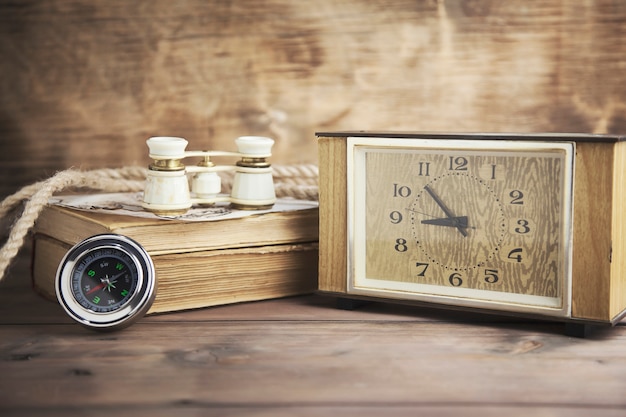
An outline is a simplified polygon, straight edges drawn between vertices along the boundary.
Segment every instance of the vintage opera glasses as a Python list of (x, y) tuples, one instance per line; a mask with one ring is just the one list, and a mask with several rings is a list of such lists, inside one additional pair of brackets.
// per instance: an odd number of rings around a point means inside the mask
[[(147, 140), (150, 157), (153, 161), (149, 166), (142, 206), (153, 213), (173, 215), (183, 213), (193, 205), (213, 204), (217, 202), (230, 202), (233, 208), (259, 210), (272, 207), (276, 200), (271, 168), (266, 159), (271, 156), (271, 149), (274, 142), (271, 138), (254, 136), (242, 136), (235, 140), (238, 152), (214, 151), (186, 151), (187, 139), (176, 137), (152, 137)], [(230, 195), (221, 194), (221, 180), (218, 171), (234, 171), (233, 185)], [(215, 165), (210, 158), (216, 156), (234, 156), (240, 158), (234, 166), (226, 165)], [(202, 157), (201, 162), (194, 166), (185, 166), (180, 160), (188, 157)]]

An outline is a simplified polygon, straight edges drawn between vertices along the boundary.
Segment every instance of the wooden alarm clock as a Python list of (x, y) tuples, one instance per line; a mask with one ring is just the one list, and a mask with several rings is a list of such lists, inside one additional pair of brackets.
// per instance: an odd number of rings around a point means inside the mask
[(319, 272), (319, 292), (338, 296), (343, 300), (393, 300), (405, 303), (428, 304), (460, 309), (476, 309), (488, 312), (559, 320), (567, 323), (568, 334), (584, 333), (590, 324), (616, 324), (626, 313), (626, 144), (624, 136), (561, 134), (479, 134), (330, 132), (318, 133), (320, 201)]

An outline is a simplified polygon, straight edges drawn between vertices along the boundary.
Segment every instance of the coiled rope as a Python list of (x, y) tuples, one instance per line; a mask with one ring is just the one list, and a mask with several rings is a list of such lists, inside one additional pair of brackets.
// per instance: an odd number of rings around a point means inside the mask
[[(3, 219), (17, 206), (25, 202), (23, 211), (12, 227), (7, 240), (0, 250), (0, 282), (4, 277), (7, 269), (20, 250), (28, 233), (34, 225), (41, 212), (54, 194), (68, 189), (97, 191), (102, 192), (135, 192), (143, 190), (148, 169), (141, 167), (124, 167), (116, 169), (100, 169), (85, 171), (71, 169), (59, 172), (50, 178), (24, 187), (15, 193), (5, 198), (0, 205), (0, 219)], [(276, 196), (280, 198), (291, 197), (304, 200), (318, 201), (318, 170), (316, 165), (272, 165)], [(222, 192), (229, 193), (233, 184), (234, 172), (219, 172), (222, 179)]]

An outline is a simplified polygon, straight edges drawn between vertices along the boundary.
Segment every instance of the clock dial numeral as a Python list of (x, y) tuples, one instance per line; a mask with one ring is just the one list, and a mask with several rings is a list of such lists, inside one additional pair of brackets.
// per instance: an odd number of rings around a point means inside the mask
[(418, 273), (415, 275), (419, 277), (424, 277), (428, 268), (431, 265), (428, 263), (416, 262), (416, 264), (415, 265), (418, 270)]
[(393, 187), (393, 196), (395, 197), (399, 197), (406, 198), (410, 196), (412, 192), (411, 188), (408, 187), (408, 186), (396, 184), (394, 182)]
[(478, 170), (477, 173), (479, 177), (487, 181), (492, 181), (500, 179), (498, 175), (499, 171), (503, 168), (498, 168), (497, 164), (488, 162), (481, 165)]
[(430, 162), (419, 162), (418, 166), (419, 166), (418, 172), (418, 176), (430, 176)]
[(389, 214), (389, 218), (390, 218), (392, 224), (398, 224), (402, 222), (403, 218), (402, 212), (395, 210)]
[(523, 249), (521, 248), (514, 248), (508, 252), (507, 259), (514, 261), (518, 263), (522, 263), (523, 261)]
[(406, 239), (402, 238), (397, 238), (395, 244), (395, 250), (398, 252), (406, 252), (408, 249), (407, 243)]
[(460, 273), (454, 272), (456, 273), (452, 273), (448, 278), (449, 283), (453, 286), (456, 287), (461, 287), (459, 286), (463, 285), (463, 279)]
[(516, 223), (519, 227), (515, 227), (514, 231), (519, 234), (526, 234), (530, 232), (531, 230), (529, 226), (529, 221), (524, 219), (518, 219)]
[(449, 158), (449, 168), (447, 168), (451, 171), (467, 171), (468, 169), (468, 160), (466, 157), (460, 156), (457, 157), (451, 156)]
[(499, 281), (498, 270), (494, 269), (487, 269), (486, 268), (485, 273), (484, 281), (490, 284), (494, 284)]
[(518, 190), (513, 190), (509, 193), (509, 197), (511, 197), (510, 204), (513, 205), (523, 205), (524, 203), (524, 195), (522, 191)]

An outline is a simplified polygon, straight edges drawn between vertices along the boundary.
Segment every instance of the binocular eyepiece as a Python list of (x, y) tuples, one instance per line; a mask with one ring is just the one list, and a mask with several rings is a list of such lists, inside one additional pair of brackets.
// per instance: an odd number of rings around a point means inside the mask
[[(196, 204), (213, 204), (217, 202), (228, 202), (235, 208), (240, 209), (261, 210), (271, 208), (276, 200), (271, 167), (267, 160), (270, 156), (274, 140), (270, 138), (257, 136), (242, 136), (235, 140), (238, 152), (212, 151), (186, 151), (188, 140), (178, 137), (151, 137), (146, 141), (149, 149), (149, 156), (153, 161), (149, 166), (142, 206), (147, 210), (160, 214), (174, 215), (183, 213)], [(233, 185), (230, 195), (221, 194), (221, 178), (218, 171), (234, 171)], [(210, 160), (214, 156), (232, 156), (240, 158), (235, 165), (216, 165)], [(202, 157), (201, 162), (194, 166), (185, 166), (181, 160), (188, 157)]]

